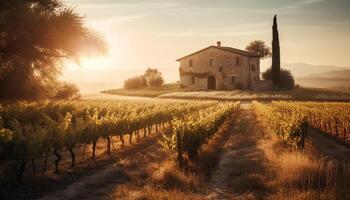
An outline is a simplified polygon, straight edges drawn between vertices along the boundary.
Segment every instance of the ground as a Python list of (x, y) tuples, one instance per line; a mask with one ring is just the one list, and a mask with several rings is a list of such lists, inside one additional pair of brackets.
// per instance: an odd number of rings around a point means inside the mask
[(223, 100), (299, 100), (322, 101), (350, 101), (350, 93), (337, 91), (328, 89), (315, 88), (311, 88), (297, 87), (290, 91), (263, 91), (261, 92), (244, 90), (222, 91), (194, 91), (188, 90), (181, 88), (179, 84), (165, 84), (164, 86), (157, 88), (148, 88), (132, 90), (119, 89), (103, 91), (102, 93), (107, 94), (111, 94), (127, 96), (134, 96), (153, 97), (166, 98), (189, 99)]
[[(322, 175), (333, 170), (335, 168), (319, 168), (342, 159), (343, 164), (350, 160), (350, 147), (334, 139), (329, 138), (316, 130), (309, 129), (307, 151), (303, 154), (294, 153), (287, 151), (281, 151), (281, 143), (257, 117), (250, 103), (244, 103), (240, 112), (225, 123), (222, 129), (212, 141), (203, 149), (195, 163), (201, 169), (193, 169), (187, 172), (179, 171), (172, 161), (171, 154), (159, 144), (160, 134), (153, 134), (139, 141), (135, 140), (133, 144), (120, 148), (120, 144), (116, 143), (116, 147), (111, 158), (102, 153), (98, 154), (101, 159), (93, 162), (92, 167), (79, 166), (75, 172), (65, 171), (59, 174), (49, 174), (45, 181), (34, 181), (43, 178), (39, 176), (26, 180), (29, 186), (37, 189), (33, 191), (27, 188), (19, 191), (13, 190), (11, 199), (64, 199), (167, 199), (171, 200), (186, 199), (312, 199), (314, 193), (319, 196), (324, 195), (322, 187), (312, 186), (321, 189), (309, 188), (315, 174), (318, 180), (322, 179)], [(350, 169), (348, 165), (342, 172), (345, 178), (349, 175)], [(319, 199), (331, 199), (335, 196), (326, 196)], [(339, 188), (346, 192), (350, 188)], [(304, 189), (311, 192), (305, 194)], [(345, 187), (349, 183), (344, 182)], [(167, 131), (166, 127), (163, 132)]]
[(268, 190), (267, 186), (262, 183), (260, 178), (264, 173), (264, 162), (266, 159), (262, 150), (258, 148), (257, 142), (260, 136), (259, 132), (253, 124), (255, 122), (254, 115), (251, 111), (248, 105), (243, 105), (243, 109), (240, 114), (240, 117), (236, 119), (236, 125), (232, 131), (235, 134), (231, 134), (228, 140), (224, 146), (225, 151), (223, 154), (219, 165), (211, 178), (210, 187), (211, 189), (208, 196), (208, 199), (235, 199), (264, 198), (269, 191)]

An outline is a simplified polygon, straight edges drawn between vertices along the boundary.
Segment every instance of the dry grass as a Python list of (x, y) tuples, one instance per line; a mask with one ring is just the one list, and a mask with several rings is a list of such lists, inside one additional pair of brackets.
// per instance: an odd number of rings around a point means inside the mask
[(112, 194), (110, 198), (113, 199), (120, 200), (118, 199), (129, 200), (189, 200), (189, 199), (193, 200), (197, 200), (204, 199), (199, 195), (198, 195), (191, 193), (187, 193), (177, 190), (166, 190), (162, 188), (158, 188), (154, 186), (147, 186), (139, 188), (140, 187), (135, 187), (128, 185), (121, 185), (116, 189), (114, 194)]
[(180, 84), (174, 83), (167, 83), (169, 84), (165, 84), (159, 87), (149, 87), (137, 89), (126, 89), (120, 88), (122, 89), (114, 89), (110, 90), (102, 91), (102, 93), (112, 94), (128, 96), (132, 96), (151, 97), (156, 97), (160, 95), (173, 92), (177, 92), (186, 91), (186, 89), (182, 88), (181, 88)]
[(181, 170), (178, 167), (173, 161), (165, 161), (158, 171), (155, 172), (152, 177), (152, 182), (160, 186), (165, 189), (169, 189), (167, 190), (173, 189), (182, 191), (199, 192), (202, 187), (203, 181), (200, 177), (195, 174)]
[(264, 152), (268, 162), (266, 164), (266, 185), (274, 191), (269, 197), (269, 199), (293, 199), (297, 200), (312, 199), (346, 199), (346, 194), (350, 192), (350, 166), (345, 163), (327, 159), (315, 153), (312, 146), (307, 146), (308, 151), (302, 154), (298, 152), (286, 150), (287, 149), (276, 136), (270, 133), (266, 133), (265, 137), (259, 142), (259, 146)]

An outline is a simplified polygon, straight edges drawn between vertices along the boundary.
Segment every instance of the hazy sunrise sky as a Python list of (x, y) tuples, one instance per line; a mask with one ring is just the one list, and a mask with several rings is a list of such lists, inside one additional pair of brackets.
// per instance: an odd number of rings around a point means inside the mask
[[(282, 63), (303, 62), (311, 64), (326, 64), (342, 66), (350, 66), (350, 0), (203, 0), (179, 0), (175, 1), (151, 0), (67, 0), (68, 4), (73, 6), (80, 14), (86, 17), (87, 24), (102, 34), (108, 43), (110, 50), (109, 55), (103, 58), (85, 63), (86, 67), (121, 69), (137, 69), (149, 67), (174, 68), (178, 67), (176, 59), (192, 52), (216, 43), (217, 40), (221, 41), (223, 46), (229, 46), (244, 49), (249, 42), (256, 39), (264, 40), (270, 46), (272, 38), (271, 28), (273, 15), (277, 13), (280, 35)], [(269, 64), (268, 59), (263, 65)]]

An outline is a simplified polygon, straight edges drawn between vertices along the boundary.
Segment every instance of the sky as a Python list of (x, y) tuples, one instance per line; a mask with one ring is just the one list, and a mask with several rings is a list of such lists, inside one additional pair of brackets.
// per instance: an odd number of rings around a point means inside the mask
[[(65, 0), (66, 4), (70, 5), (83, 16), (88, 27), (92, 28), (101, 34), (107, 42), (109, 47), (109, 54), (103, 57), (86, 59), (82, 61), (81, 66), (86, 69), (104, 69), (125, 70), (144, 69), (148, 67), (169, 68), (177, 69), (178, 63), (174, 60), (178, 58), (221, 41), (223, 46), (227, 46), (244, 49), (251, 40), (263, 40), (270, 46), (272, 38), (272, 21), (274, 14), (278, 14), (278, 22), (280, 35), (281, 57), (282, 63), (306, 63), (318, 65), (350, 66), (350, 0), (214, 0), (179, 0), (175, 1), (155, 0)], [(261, 63), (265, 66), (269, 66), (271, 62), (268, 58)], [(74, 69), (73, 64), (67, 64), (69, 69)]]

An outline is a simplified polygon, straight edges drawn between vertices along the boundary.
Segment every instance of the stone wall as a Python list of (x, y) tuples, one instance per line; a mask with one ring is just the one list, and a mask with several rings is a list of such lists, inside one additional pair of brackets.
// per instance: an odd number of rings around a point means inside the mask
[[(260, 80), (260, 62), (259, 58), (255, 57), (250, 57), (244, 56), (237, 54), (212, 47), (210, 48), (180, 60), (180, 70), (187, 72), (192, 72), (193, 75), (186, 73), (186, 75), (180, 76), (180, 83), (184, 86), (190, 89), (195, 89), (204, 90), (208, 89), (207, 77), (213, 75), (216, 79), (216, 89), (221, 90), (229, 90), (236, 89), (240, 84), (243, 88), (241, 89), (248, 89), (249, 83), (249, 64), (250, 66), (251, 86), (256, 85)], [(196, 74), (207, 74), (206, 77), (196, 75)], [(192, 66), (190, 66), (190, 60), (192, 60)], [(239, 63), (237, 66), (237, 59), (239, 59)], [(212, 66), (211, 63), (211, 58), (212, 60)], [(191, 78), (194, 77), (194, 80)]]

